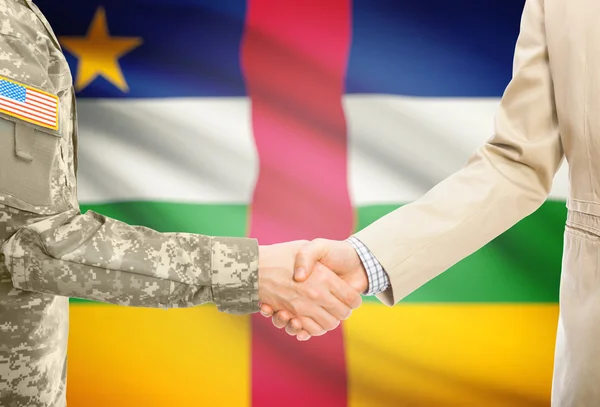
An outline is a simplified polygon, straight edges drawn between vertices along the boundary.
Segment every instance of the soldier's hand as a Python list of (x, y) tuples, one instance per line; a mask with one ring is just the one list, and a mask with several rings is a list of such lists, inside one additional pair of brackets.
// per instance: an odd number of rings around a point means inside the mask
[[(345, 319), (350, 315), (351, 311), (361, 305), (362, 300), (358, 292), (323, 265), (319, 263), (315, 265), (311, 277), (304, 282), (298, 283), (293, 280), (293, 271), (295, 258), (300, 249), (309, 242), (303, 241), (292, 242), (259, 247), (259, 291), (260, 301), (274, 311), (286, 311), (273, 321), (275, 326), (281, 328), (287, 325), (286, 315), (297, 320), (296, 326), (301, 326), (305, 333), (297, 338), (302, 340), (306, 335), (313, 336), (318, 336), (336, 328), (341, 320)], [(298, 330), (293, 334), (301, 334), (302, 330)]]
[[(337, 275), (357, 291), (357, 293), (363, 292), (369, 287), (366, 272), (358, 255), (349, 242), (321, 239), (316, 239), (302, 247), (296, 256), (294, 280), (298, 282), (306, 281), (312, 273), (324, 266), (335, 271)], [(274, 310), (266, 304), (262, 304), (260, 313), (266, 317), (272, 317), (274, 325), (280, 328), (285, 327), (287, 334), (296, 335), (299, 340), (310, 340), (310, 333), (303, 329), (304, 323), (284, 310)]]

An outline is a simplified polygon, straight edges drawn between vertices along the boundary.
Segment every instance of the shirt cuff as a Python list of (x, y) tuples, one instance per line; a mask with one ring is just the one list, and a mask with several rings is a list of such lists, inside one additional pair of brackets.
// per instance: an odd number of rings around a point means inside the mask
[(258, 283), (258, 244), (255, 239), (226, 237), (212, 237), (212, 285), (213, 299), (219, 311), (234, 314), (247, 314), (257, 312), (259, 308)]
[(366, 271), (368, 279), (368, 289), (362, 294), (370, 296), (375, 295), (386, 290), (390, 284), (389, 277), (379, 262), (371, 252), (358, 238), (351, 236), (347, 240), (353, 247), (356, 251)]

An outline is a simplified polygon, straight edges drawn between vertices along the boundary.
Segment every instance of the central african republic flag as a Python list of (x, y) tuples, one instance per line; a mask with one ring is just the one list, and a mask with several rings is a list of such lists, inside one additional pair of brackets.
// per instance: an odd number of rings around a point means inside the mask
[[(491, 137), (498, 102), (511, 77), (512, 61), (524, 0), (87, 0), (36, 1), (54, 28), (70, 64), (78, 98), (79, 134), (79, 196), (82, 206), (135, 225), (144, 225), (158, 230), (258, 238), (261, 244), (319, 237), (342, 239), (392, 210), (415, 199), (463, 165), (474, 150)], [(332, 333), (301, 344), (260, 316), (235, 316), (218, 313), (213, 305), (169, 311), (120, 307), (72, 300), (68, 389), (69, 407), (192, 406), (462, 406), (549, 406), (567, 184), (566, 168), (561, 168), (550, 199), (536, 213), (390, 309), (372, 297), (364, 298), (364, 305)]]

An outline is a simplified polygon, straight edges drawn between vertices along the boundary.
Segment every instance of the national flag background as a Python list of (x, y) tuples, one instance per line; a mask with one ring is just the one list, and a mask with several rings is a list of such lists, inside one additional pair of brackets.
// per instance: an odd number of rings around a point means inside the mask
[[(524, 0), (119, 0), (100, 2), (84, 0), (38, 1), (38, 5), (54, 28), (70, 64), (78, 97), (79, 133), (79, 196), (82, 206), (125, 221), (163, 231), (185, 231), (211, 235), (252, 236), (264, 244), (293, 239), (344, 238), (388, 212), (415, 199), (463, 165), (471, 153), (493, 135), (494, 113), (511, 75), (512, 61)], [(372, 297), (333, 333), (300, 344), (259, 316), (235, 316), (218, 313), (213, 305), (181, 310), (136, 309), (72, 300), (68, 374), (69, 407), (128, 406), (549, 406), (567, 184), (566, 168), (560, 169), (550, 198), (537, 212), (390, 309)]]

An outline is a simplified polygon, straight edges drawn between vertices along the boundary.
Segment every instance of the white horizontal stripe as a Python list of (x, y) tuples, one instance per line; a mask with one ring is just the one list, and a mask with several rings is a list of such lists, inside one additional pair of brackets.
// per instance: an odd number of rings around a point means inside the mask
[(47, 119), (52, 120), (56, 120), (56, 115), (55, 111), (50, 111), (49, 113), (38, 108), (30, 106), (30, 103), (25, 103), (17, 101), (13, 99), (0, 96), (0, 100), (4, 101), (6, 103), (14, 106), (19, 109), (30, 111), (35, 114), (42, 116)]
[(56, 105), (57, 101), (58, 100), (54, 98), (40, 92), (33, 90), (29, 89), (28, 91), (29, 95), (34, 97), (40, 100), (40, 102), (45, 103), (49, 105)]
[(55, 114), (56, 112), (57, 103), (52, 104), (54, 105), (49, 105), (46, 103), (40, 103), (32, 98), (31, 96), (28, 96), (27, 100), (27, 104), (37, 106), (36, 110), (37, 109), (42, 110), (50, 114)]
[[(418, 198), (439, 182), (461, 168), (470, 156), (493, 135), (495, 115), (500, 99), (460, 99), (448, 98), (440, 99), (374, 95), (346, 95), (344, 99), (344, 107), (349, 129), (349, 182), (350, 192), (354, 205), (409, 202)], [(566, 199), (568, 192), (568, 170), (565, 163), (557, 174), (551, 194), (553, 198)]]
[(49, 125), (54, 126), (56, 122), (41, 118), (23, 110), (15, 107), (13, 104), (7, 103), (3, 100), (0, 100), (0, 108), (10, 112), (15, 113), (24, 117), (44, 123)]
[(237, 203), (248, 204), (251, 200), (258, 170), (258, 162), (251, 131), (250, 104), (248, 98), (202, 98), (178, 99), (122, 100), (108, 99), (102, 100), (78, 99), (79, 133), (79, 199), (84, 203), (138, 200), (205, 203)]
[[(119, 100), (100, 100), (80, 99), (78, 103), (80, 144), (79, 196), (82, 203), (134, 200), (210, 203), (250, 203), (258, 169), (258, 160), (251, 131), (250, 106), (248, 98), (193, 98), (187, 99)], [(348, 95), (343, 98), (349, 133), (349, 188), (354, 205), (360, 205), (409, 202), (418, 198), (437, 183), (462, 167), (471, 154), (493, 135), (493, 123), (499, 99), (435, 99), (374, 95)], [(551, 197), (565, 199), (568, 192), (567, 166), (563, 165), (556, 178)]]

